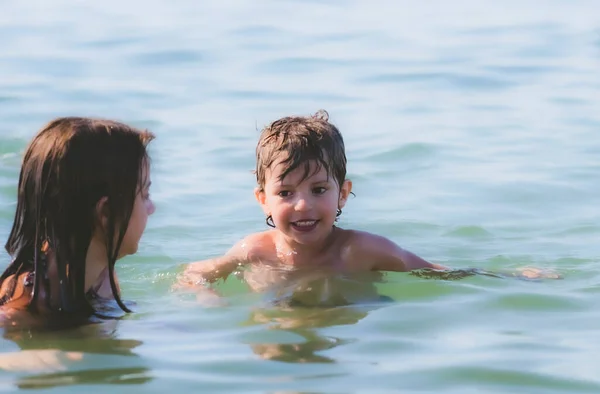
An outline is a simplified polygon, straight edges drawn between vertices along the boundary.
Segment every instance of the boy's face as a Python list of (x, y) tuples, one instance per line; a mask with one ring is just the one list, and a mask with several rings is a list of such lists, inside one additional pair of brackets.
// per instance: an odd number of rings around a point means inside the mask
[(271, 215), (276, 228), (282, 233), (290, 244), (310, 245), (325, 240), (332, 230), (338, 208), (343, 208), (353, 185), (348, 179), (340, 187), (333, 177), (329, 176), (323, 166), (316, 173), (317, 163), (311, 161), (309, 175), (306, 179), (302, 179), (305, 173), (304, 165), (301, 165), (281, 180), (280, 176), (287, 168), (277, 160), (274, 165), (266, 171), (264, 190), (256, 189), (255, 194), (266, 215)]

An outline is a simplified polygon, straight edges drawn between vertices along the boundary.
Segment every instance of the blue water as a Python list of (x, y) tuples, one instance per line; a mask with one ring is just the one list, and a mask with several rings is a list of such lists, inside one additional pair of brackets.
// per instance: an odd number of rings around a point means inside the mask
[[(60, 115), (111, 117), (153, 131), (158, 137), (151, 145), (153, 194), (157, 207), (136, 256), (124, 258), (118, 266), (124, 297), (136, 303), (134, 316), (68, 332), (5, 332), (0, 347), (2, 353), (53, 348), (66, 352), (84, 352), (83, 360), (61, 362), (65, 370), (0, 371), (0, 391), (34, 388), (58, 392), (153, 392), (344, 393), (433, 392), (456, 393), (598, 393), (600, 388), (596, 365), (600, 346), (600, 309), (596, 297), (600, 290), (600, 133), (600, 17), (596, 1), (440, 1), (418, 2), (382, 0), (234, 1), (71, 2), (67, 0), (15, 2), (0, 1), (0, 239), (6, 239), (14, 215), (16, 186), (21, 154), (28, 141), (44, 123)], [(229, 306), (208, 308), (171, 289), (182, 263), (219, 255), (245, 234), (265, 228), (263, 215), (253, 196), (254, 148), (260, 129), (270, 121), (289, 114), (309, 114), (324, 107), (346, 138), (349, 174), (356, 194), (345, 207), (339, 226), (381, 233), (424, 258), (450, 266), (511, 271), (529, 265), (561, 272), (563, 280), (523, 281), (477, 276), (458, 281), (428, 280), (405, 274), (389, 274), (377, 288), (395, 302), (332, 308), (277, 309), (233, 277), (221, 286)]]

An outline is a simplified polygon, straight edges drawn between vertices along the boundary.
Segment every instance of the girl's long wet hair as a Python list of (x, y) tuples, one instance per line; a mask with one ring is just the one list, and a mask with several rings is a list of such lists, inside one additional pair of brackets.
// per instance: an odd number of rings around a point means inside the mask
[[(143, 170), (149, 163), (146, 146), (154, 137), (152, 133), (139, 130), (118, 122), (86, 118), (68, 117), (53, 120), (37, 134), (26, 149), (19, 178), (17, 204), (13, 226), (5, 247), (13, 260), (0, 277), (0, 287), (5, 289), (0, 305), (10, 302), (23, 272), (34, 281), (24, 291), (31, 291), (31, 299), (27, 307), (33, 312), (49, 311), (64, 314), (91, 314), (95, 312), (85, 288), (86, 256), (93, 234), (101, 224), (97, 211), (97, 203), (106, 196), (106, 225), (104, 229), (110, 283), (114, 299), (124, 311), (129, 312), (121, 300), (114, 278), (114, 268), (132, 212), (136, 196), (141, 187)], [(56, 274), (49, 272), (46, 250), (52, 251), (56, 262)], [(40, 299), (42, 289), (47, 297)]]

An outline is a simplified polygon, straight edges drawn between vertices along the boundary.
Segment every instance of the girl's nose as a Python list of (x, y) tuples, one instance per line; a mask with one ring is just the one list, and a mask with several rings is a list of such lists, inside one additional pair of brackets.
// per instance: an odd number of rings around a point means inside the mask
[(155, 212), (156, 208), (154, 202), (150, 200), (148, 203), (147, 209), (148, 215), (152, 215)]

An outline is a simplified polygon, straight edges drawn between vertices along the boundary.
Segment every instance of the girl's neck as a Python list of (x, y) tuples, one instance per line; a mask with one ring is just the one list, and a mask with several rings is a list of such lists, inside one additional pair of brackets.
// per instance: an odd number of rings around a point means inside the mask
[(105, 274), (108, 267), (108, 260), (106, 248), (104, 244), (95, 238), (92, 238), (86, 257), (85, 286), (86, 292), (95, 287)]
[[(84, 288), (86, 293), (91, 289), (99, 287), (108, 277), (107, 273), (108, 261), (105, 247), (102, 242), (92, 239), (87, 252), (85, 263), (86, 264)], [(52, 249), (46, 249), (48, 266), (47, 270), (47, 274), (51, 281), (59, 282), (56, 256)], [(41, 298), (48, 297), (52, 300), (59, 300), (61, 296), (59, 286), (50, 286), (50, 294), (43, 295)]]

